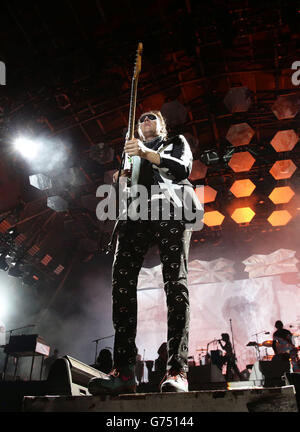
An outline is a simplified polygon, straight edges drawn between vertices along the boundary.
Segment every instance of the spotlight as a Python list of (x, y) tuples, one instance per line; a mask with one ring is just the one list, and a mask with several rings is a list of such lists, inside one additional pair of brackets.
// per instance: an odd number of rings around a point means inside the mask
[(24, 137), (19, 137), (15, 140), (14, 145), (16, 149), (16, 150), (20, 152), (24, 158), (31, 160), (35, 158), (38, 154), (39, 146), (37, 142), (31, 139)]
[(15, 228), (10, 228), (8, 231), (8, 233), (11, 239), (15, 239), (18, 235), (19, 234), (16, 228), (14, 227)]

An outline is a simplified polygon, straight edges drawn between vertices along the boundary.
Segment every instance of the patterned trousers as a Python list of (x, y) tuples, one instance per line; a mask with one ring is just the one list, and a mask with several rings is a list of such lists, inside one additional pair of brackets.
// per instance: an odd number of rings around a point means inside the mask
[(135, 343), (137, 323), (137, 288), (138, 276), (149, 247), (156, 243), (159, 249), (168, 311), (167, 317), (168, 331), (167, 338), (168, 358), (167, 369), (173, 369), (187, 371), (189, 320), (189, 299), (187, 279), (188, 268), (188, 255), (191, 235), (191, 231), (186, 229), (184, 221), (171, 220), (167, 221), (141, 220), (134, 221), (127, 220), (119, 230), (113, 264), (112, 273), (113, 321), (115, 331), (114, 352), (114, 367), (124, 366), (136, 363), (137, 348)]

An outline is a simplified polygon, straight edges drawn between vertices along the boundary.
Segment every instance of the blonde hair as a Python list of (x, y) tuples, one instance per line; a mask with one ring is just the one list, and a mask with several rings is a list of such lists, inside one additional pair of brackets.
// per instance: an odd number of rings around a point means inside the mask
[(140, 138), (144, 140), (144, 136), (140, 128), (140, 124), (139, 122), (140, 118), (146, 114), (154, 114), (159, 118), (161, 126), (159, 133), (159, 137), (160, 136), (164, 139), (166, 139), (168, 135), (166, 124), (166, 122), (161, 112), (157, 110), (153, 110), (146, 112), (141, 115), (138, 120), (137, 127), (137, 132)]

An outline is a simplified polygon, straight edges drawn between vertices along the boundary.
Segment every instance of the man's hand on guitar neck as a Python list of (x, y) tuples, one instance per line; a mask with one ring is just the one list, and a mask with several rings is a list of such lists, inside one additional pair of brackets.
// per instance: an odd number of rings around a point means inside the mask
[(158, 165), (160, 165), (160, 156), (156, 151), (152, 150), (147, 147), (139, 140), (135, 138), (134, 139), (126, 141), (124, 148), (124, 151), (130, 156), (139, 156), (142, 158), (146, 159), (151, 163)]

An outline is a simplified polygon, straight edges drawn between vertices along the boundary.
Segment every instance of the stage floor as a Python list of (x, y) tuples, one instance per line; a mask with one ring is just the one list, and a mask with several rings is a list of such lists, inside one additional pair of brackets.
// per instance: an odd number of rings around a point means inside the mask
[(217, 390), (195, 391), (184, 393), (141, 393), (122, 395), (116, 397), (106, 396), (30, 396), (25, 396), (23, 400), (22, 409), (23, 412), (117, 412), (125, 413), (128, 412), (175, 412), (179, 413), (188, 412), (298, 412), (295, 387), (292, 385), (288, 386), (267, 388), (244, 388), (228, 390)]

